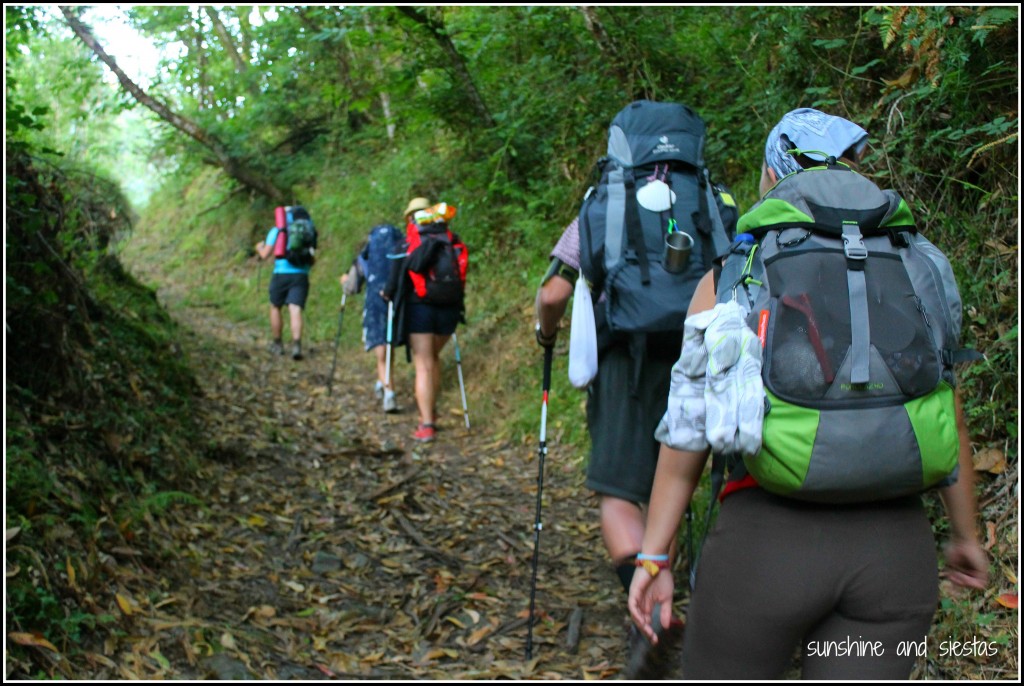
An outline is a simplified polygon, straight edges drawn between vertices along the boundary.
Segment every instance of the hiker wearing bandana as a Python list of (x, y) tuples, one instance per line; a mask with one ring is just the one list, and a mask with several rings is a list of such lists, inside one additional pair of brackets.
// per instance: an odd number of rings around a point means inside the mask
[[(803, 679), (908, 679), (918, 653), (901, 647), (920, 644), (928, 634), (938, 599), (938, 565), (932, 527), (918, 492), (937, 488), (949, 519), (951, 539), (945, 550), (947, 577), (961, 587), (985, 589), (989, 564), (977, 536), (971, 448), (950, 362), (930, 378), (934, 393), (926, 388), (903, 404), (882, 405), (890, 378), (946, 357), (953, 362), (970, 360), (958, 349), (960, 300), (945, 257), (915, 231), (908, 208), (892, 191), (881, 191), (854, 170), (867, 144), (868, 133), (850, 121), (807, 108), (786, 114), (767, 138), (761, 184), (762, 201), (740, 218), (738, 239), (750, 230), (748, 246), (773, 231), (758, 247), (772, 254), (755, 286), (784, 292), (807, 259), (836, 267), (815, 272), (815, 283), (849, 300), (836, 305), (803, 284), (801, 294), (779, 296), (761, 317), (770, 323), (757, 331), (758, 307), (742, 310), (748, 281), (726, 278), (728, 257), (716, 289), (715, 273), (706, 275), (691, 302), (681, 356), (673, 371), (668, 410), (657, 432), (661, 447), (642, 550), (650, 558), (668, 552), (710, 454), (742, 454), (722, 489), (719, 514), (701, 551), (683, 640), (682, 669), (684, 679), (775, 679), (783, 677), (799, 647)], [(870, 281), (910, 267), (916, 261), (939, 265), (916, 273), (920, 279), (936, 279), (952, 314), (931, 309), (923, 338), (910, 341), (910, 318), (901, 326), (877, 326), (886, 309), (874, 309), (886, 291)], [(921, 442), (920, 451), (899, 446), (885, 464), (916, 459), (919, 479), (928, 443), (942, 434), (944, 467), (924, 483), (895, 484), (853, 472), (861, 462), (870, 465), (898, 439), (872, 429), (909, 414), (916, 424), (901, 439)], [(658, 640), (651, 622), (668, 623), (674, 588), (673, 576), (653, 566), (636, 569), (628, 602), (634, 622), (653, 642)], [(780, 488), (768, 466), (781, 463), (806, 445), (812, 446), (805, 478)], [(897, 346), (932, 345), (932, 329), (945, 327), (942, 355), (885, 355), (894, 330), (904, 337)], [(771, 364), (800, 348), (802, 380), (790, 373), (774, 376)], [(806, 410), (791, 399), (805, 388), (824, 388), (817, 406)], [(815, 421), (789, 427), (782, 442), (776, 429), (789, 417), (810, 410)], [(838, 346), (826, 319), (847, 318), (845, 347)], [(840, 470), (838, 485), (816, 493), (815, 482), (827, 470)], [(849, 183), (860, 189), (829, 206), (827, 191)], [(790, 224), (755, 221), (759, 215), (793, 209)], [(839, 236), (810, 235), (828, 223), (841, 224)], [(866, 304), (862, 327), (849, 326), (861, 301)], [(901, 410), (927, 398), (936, 403), (916, 413)], [(788, 339), (778, 333), (785, 317), (796, 323)], [(778, 389), (783, 383), (801, 384), (786, 397)], [(870, 339), (857, 343), (870, 318)], [(858, 455), (836, 467), (843, 451)], [(843, 413), (844, 422), (829, 421), (829, 412)], [(867, 353), (859, 370), (858, 345)]]

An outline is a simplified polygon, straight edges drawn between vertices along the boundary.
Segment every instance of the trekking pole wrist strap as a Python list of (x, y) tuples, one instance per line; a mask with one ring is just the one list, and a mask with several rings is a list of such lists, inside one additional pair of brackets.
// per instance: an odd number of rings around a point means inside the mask
[(556, 328), (554, 332), (549, 335), (544, 335), (539, 322), (537, 322), (535, 326), (535, 333), (537, 341), (542, 347), (552, 347), (555, 343), (557, 339), (558, 329)]

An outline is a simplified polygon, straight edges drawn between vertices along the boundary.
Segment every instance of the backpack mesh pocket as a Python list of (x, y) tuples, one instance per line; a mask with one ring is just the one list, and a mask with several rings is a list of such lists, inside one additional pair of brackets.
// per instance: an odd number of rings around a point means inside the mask
[(764, 376), (766, 387), (789, 401), (823, 407), (904, 402), (931, 392), (940, 380), (941, 365), (934, 348), (926, 315), (900, 259), (874, 255), (864, 263), (867, 297), (868, 326), (870, 330), (870, 381), (865, 384), (851, 384), (850, 361), (852, 339), (851, 311), (846, 258), (840, 250), (819, 250), (783, 253), (765, 264), (772, 294)]

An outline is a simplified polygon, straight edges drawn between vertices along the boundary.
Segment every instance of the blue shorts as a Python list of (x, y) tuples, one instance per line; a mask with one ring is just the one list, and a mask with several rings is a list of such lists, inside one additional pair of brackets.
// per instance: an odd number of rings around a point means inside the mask
[(454, 333), (461, 317), (461, 306), (441, 306), (422, 303), (408, 303), (406, 322), (409, 334), (424, 333), (442, 335), (450, 335)]
[(272, 275), (269, 287), (269, 296), (271, 305), (278, 308), (286, 304), (299, 306), (300, 308), (305, 306), (309, 290), (309, 278), (307, 273), (276, 273)]

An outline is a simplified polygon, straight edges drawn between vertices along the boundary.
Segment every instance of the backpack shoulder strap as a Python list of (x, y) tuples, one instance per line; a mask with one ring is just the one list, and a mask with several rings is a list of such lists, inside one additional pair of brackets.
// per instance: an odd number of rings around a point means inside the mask
[(623, 169), (623, 183), (625, 190), (625, 211), (624, 218), (627, 243), (636, 253), (639, 264), (642, 285), (647, 285), (651, 282), (649, 261), (639, 213), (639, 208), (636, 198), (636, 182), (632, 169)]
[(757, 300), (758, 291), (763, 284), (763, 266), (757, 256), (759, 246), (751, 233), (742, 233), (737, 235), (726, 251), (722, 264), (715, 276), (716, 302), (726, 302), (734, 299), (748, 312)]
[(730, 242), (735, 230), (735, 226), (727, 226), (721, 214), (717, 196), (718, 190), (711, 180), (709, 170), (705, 167), (700, 167), (699, 172), (700, 208), (702, 217), (699, 229), (706, 227), (709, 237), (710, 249), (705, 257), (705, 261), (710, 267), (710, 262), (722, 256), (730, 248)]

